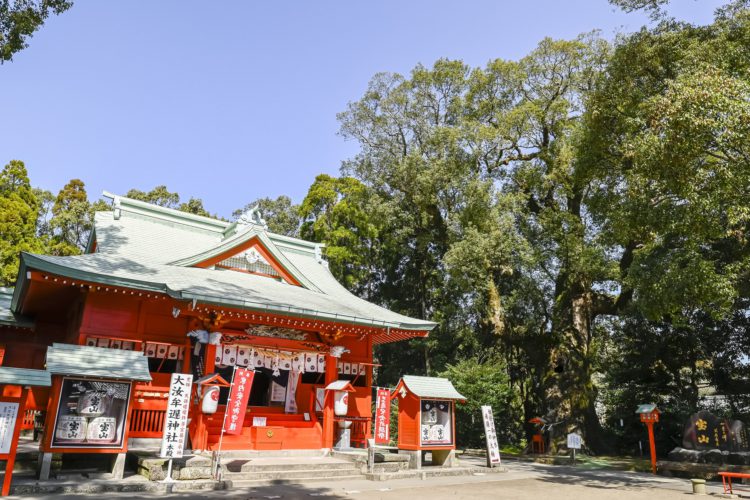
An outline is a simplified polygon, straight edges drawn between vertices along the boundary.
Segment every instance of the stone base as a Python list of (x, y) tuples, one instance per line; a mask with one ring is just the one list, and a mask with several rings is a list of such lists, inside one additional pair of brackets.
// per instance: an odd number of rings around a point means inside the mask
[(681, 462), (701, 464), (730, 465), (750, 465), (750, 452), (745, 452), (723, 451), (718, 449), (706, 450), (693, 450), (677, 447), (668, 454), (668, 460), (675, 462)]
[(421, 469), (422, 465), (422, 450), (403, 450), (399, 449), (398, 451), (399, 455), (404, 455), (409, 457), (409, 469), (416, 470)]
[(455, 453), (454, 448), (449, 450), (432, 450), (432, 465), (444, 467), (458, 467), (459, 463)]

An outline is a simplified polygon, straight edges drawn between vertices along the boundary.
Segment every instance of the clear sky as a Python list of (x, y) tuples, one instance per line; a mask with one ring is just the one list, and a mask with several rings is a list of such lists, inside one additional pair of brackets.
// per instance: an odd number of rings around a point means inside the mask
[[(337, 174), (341, 161), (355, 154), (357, 145), (338, 136), (336, 114), (362, 95), (371, 76), (382, 71), (406, 73), (419, 62), (429, 66), (439, 57), (458, 58), (475, 67), (495, 58), (518, 59), (533, 49), (543, 37), (569, 38), (598, 28), (609, 39), (617, 33), (633, 31), (649, 21), (643, 13), (624, 14), (603, 0), (488, 0), (192, 1), (76, 0), (72, 10), (49, 20), (14, 61), (0, 66), (0, 165), (11, 159), (25, 160), (33, 184), (56, 192), (71, 178), (82, 178), (93, 200), (105, 189), (117, 193), (164, 184), (184, 197), (200, 197), (209, 211), (225, 216), (255, 198), (285, 194), (300, 202), (317, 173)], [(705, 25), (722, 0), (672, 0), (671, 13), (681, 19)]]

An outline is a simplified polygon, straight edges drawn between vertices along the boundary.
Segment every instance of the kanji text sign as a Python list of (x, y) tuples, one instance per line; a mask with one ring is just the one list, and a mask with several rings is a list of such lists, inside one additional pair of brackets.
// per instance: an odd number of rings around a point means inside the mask
[(164, 426), (160, 457), (165, 458), (178, 458), (183, 456), (183, 449), (186, 433), (190, 399), (193, 376), (188, 374), (173, 373), (171, 377), (166, 416), (164, 422)]
[(567, 435), (567, 449), (580, 449), (582, 444), (582, 439), (580, 435), (575, 433), (571, 433)]
[(8, 454), (10, 452), (15, 425), (19, 407), (19, 403), (11, 402), (0, 402), (0, 454)]
[(491, 406), (486, 405), (481, 407), (482, 414), (486, 439), (487, 451), (487, 455), (489, 464), (499, 464), (501, 461), (499, 446), (495, 429), (494, 420)]

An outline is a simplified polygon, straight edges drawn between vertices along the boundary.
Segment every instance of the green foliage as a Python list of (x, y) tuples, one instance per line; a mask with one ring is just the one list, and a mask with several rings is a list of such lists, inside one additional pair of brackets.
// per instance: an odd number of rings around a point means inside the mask
[(180, 195), (175, 192), (170, 192), (165, 185), (160, 185), (147, 192), (136, 189), (131, 189), (126, 193), (126, 197), (168, 208), (175, 209), (184, 212), (207, 217), (217, 217), (210, 214), (204, 207), (201, 199), (192, 197), (186, 202), (180, 203)]
[(332, 272), (347, 288), (363, 296), (369, 296), (370, 279), (375, 271), (378, 260), (378, 226), (383, 221), (376, 218), (374, 199), (364, 185), (356, 179), (348, 177), (335, 178), (321, 173), (316, 177), (298, 211), (303, 221), (300, 232), (303, 238), (326, 243), (325, 254)]
[(466, 403), (456, 403), (457, 446), (461, 447), (480, 448), (485, 447), (484, 428), (480, 406), (487, 405), (492, 406), (498, 440), (501, 445), (507, 443), (516, 443), (522, 439), (523, 412), (519, 396), (511, 384), (502, 362), (482, 362), (474, 360), (463, 360), (454, 365), (450, 365), (439, 375), (450, 380), (458, 391), (467, 398)]
[(235, 210), (232, 215), (235, 220), (254, 207), (257, 207), (261, 215), (268, 225), (269, 230), (275, 233), (293, 237), (298, 237), (301, 222), (299, 211), (299, 206), (293, 204), (291, 199), (287, 196), (283, 195), (275, 199), (269, 198), (261, 198), (245, 205), (243, 208)]
[(50, 14), (58, 15), (72, 7), (72, 2), (64, 0), (0, 0), (0, 63), (12, 60), (13, 55), (28, 46), (28, 39), (39, 29)]
[(37, 199), (31, 187), (24, 163), (17, 160), (11, 160), (0, 173), (0, 285), (5, 286), (12, 285), (16, 280), (18, 269), (20, 252), (38, 252), (42, 247), (36, 237), (35, 231), (39, 208)]

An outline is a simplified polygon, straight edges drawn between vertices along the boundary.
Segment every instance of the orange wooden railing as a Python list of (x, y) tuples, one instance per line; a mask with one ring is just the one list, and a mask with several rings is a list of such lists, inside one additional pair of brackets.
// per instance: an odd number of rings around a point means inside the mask
[(34, 428), (34, 423), (36, 414), (39, 413), (37, 410), (33, 410), (26, 409), (24, 413), (21, 426), (21, 430), (30, 430)]
[(134, 409), (131, 415), (129, 430), (129, 436), (135, 438), (158, 438), (162, 437), (165, 413), (165, 410), (154, 410)]

